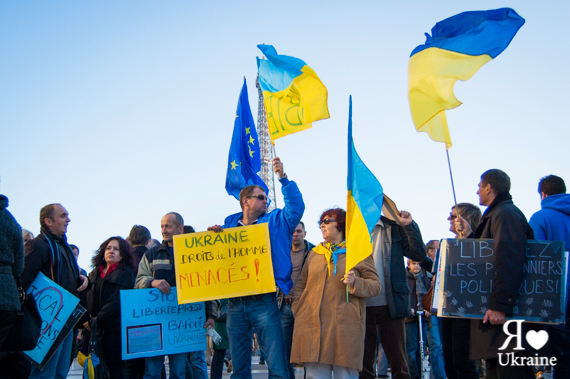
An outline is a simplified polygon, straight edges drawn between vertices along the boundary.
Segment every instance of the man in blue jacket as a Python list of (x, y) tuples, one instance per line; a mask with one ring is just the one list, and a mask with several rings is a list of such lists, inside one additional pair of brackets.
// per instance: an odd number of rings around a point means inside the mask
[[(565, 241), (565, 251), (570, 251), (570, 194), (566, 194), (566, 187), (563, 179), (554, 175), (549, 175), (541, 179), (539, 183), (538, 190), (541, 197), (541, 210), (535, 213), (530, 219), (529, 223), (533, 230), (534, 234), (536, 240), (542, 240)], [(557, 363), (554, 367), (554, 378), (560, 378), (570, 372), (570, 309), (568, 306), (568, 296), (569, 292), (567, 292), (566, 317), (566, 322), (565, 326), (553, 326), (549, 328), (549, 342), (552, 355), (557, 358)]]
[[(288, 365), (276, 292), (265, 294), (233, 298), (229, 299), (227, 325), (234, 372), (231, 379), (248, 379), (252, 377), (251, 372), (252, 331), (254, 327), (266, 359), (270, 377), (274, 378), (289, 379)], [(219, 232), (226, 228), (268, 223), (271, 245), (271, 252), (276, 285), (280, 291), (288, 294), (293, 286), (291, 278), (292, 266), (290, 253), (293, 233), (302, 218), (305, 206), (300, 192), (295, 182), (289, 180), (284, 172), (282, 162), (276, 157), (273, 161), (274, 171), (277, 175), (281, 184), (285, 205), (284, 209), (276, 209), (267, 214), (268, 199), (262, 187), (253, 185), (244, 188), (240, 193), (240, 205), (243, 211), (227, 217), (223, 226), (215, 225), (207, 229)]]

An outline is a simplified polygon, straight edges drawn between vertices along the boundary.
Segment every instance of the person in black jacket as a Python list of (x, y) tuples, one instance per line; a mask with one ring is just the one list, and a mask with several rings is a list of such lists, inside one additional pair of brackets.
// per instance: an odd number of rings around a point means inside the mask
[[(92, 261), (94, 269), (89, 275), (89, 284), (82, 301), (89, 314), (91, 319), (83, 324), (89, 331), (93, 322), (93, 318), (97, 317), (97, 326), (98, 334), (102, 335), (103, 352), (105, 362), (109, 370), (111, 379), (124, 378), (121, 347), (121, 321), (120, 290), (134, 289), (135, 280), (134, 271), (134, 260), (129, 243), (119, 236), (108, 239), (102, 243)], [(92, 339), (97, 337), (92, 335)]]
[[(5, 195), (0, 195), (0, 292), (2, 295), (0, 297), (0, 347), (5, 343), (9, 347), (10, 341), (5, 340), (9, 334), (10, 330), (14, 325), (16, 321), (16, 315), (20, 308), (16, 279), (20, 277), (24, 267), (24, 257), (23, 230), (12, 215), (6, 208), (8, 207), (8, 199)], [(0, 378), (13, 378), (28, 377), (31, 369), (31, 364), (24, 356), (18, 353), (0, 353)]]
[[(88, 285), (88, 278), (81, 274), (75, 258), (66, 238), (67, 229), (70, 221), (69, 214), (61, 204), (54, 203), (44, 206), (40, 211), (40, 217), (41, 233), (35, 238), (25, 243), (25, 266), (19, 281), (26, 292), (40, 272), (63, 288), (71, 294), (79, 298), (79, 292), (83, 291)], [(70, 333), (56, 350), (42, 370), (35, 366), (33, 367), (29, 378), (34, 379), (63, 379), (67, 377), (70, 366), (70, 359), (74, 335)]]
[[(441, 317), (442, 337), (442, 346), (445, 370), (448, 379), (478, 379), (479, 375), (477, 371), (476, 364), (474, 360), (469, 359), (470, 331), (470, 320), (462, 318)], [(451, 212), (448, 220), (450, 223), (450, 231), (455, 234), (455, 238), (463, 238), (456, 229), (455, 220), (459, 215), (464, 218), (473, 230), (479, 225), (482, 213), (478, 206), (468, 203), (460, 203), (451, 207)]]
[[(503, 346), (507, 337), (502, 328), (507, 318), (513, 315), (516, 298), (523, 279), (523, 271), (526, 258), (527, 240), (535, 238), (525, 216), (513, 203), (510, 193), (510, 179), (506, 173), (497, 169), (491, 169), (482, 174), (477, 193), (480, 204), (488, 207), (484, 213), (477, 229), (472, 234), (472, 229), (463, 217), (457, 217), (455, 221), (456, 229), (470, 238), (482, 238), (493, 239), (493, 249), (496, 256), (494, 265), (495, 273), (489, 307), (486, 312), (483, 321), (471, 320), (470, 341), (470, 359), (486, 359), (487, 377), (491, 379), (503, 377), (523, 379), (535, 377), (531, 366), (520, 366), (508, 364), (504, 366), (499, 363), (498, 354), (514, 352), (518, 356), (531, 356), (536, 352), (523, 338), (522, 347), (525, 351), (515, 350), (515, 343), (512, 339), (507, 347)], [(541, 329), (524, 322), (521, 328), (524, 336), (529, 329)]]
[(0, 347), (9, 333), (16, 320), (16, 312), (20, 310), (20, 303), (15, 278), (20, 277), (24, 267), (24, 248), (21, 229), (15, 219), (7, 209), (8, 203), (8, 199), (4, 195), (0, 195), (0, 290), (2, 294), (0, 298)]
[(135, 276), (137, 275), (138, 269), (139, 264), (142, 258), (148, 249), (146, 245), (151, 239), (151, 235), (149, 230), (145, 226), (139, 225), (134, 225), (131, 230), (128, 237), (127, 236), (127, 241), (131, 244), (134, 261), (135, 271)]
[[(131, 230), (126, 240), (131, 244), (135, 268), (134, 273), (136, 278), (139, 264), (146, 251), (148, 250), (147, 245), (151, 239), (150, 231), (145, 226), (139, 225), (134, 225)], [(137, 358), (124, 361), (124, 370), (126, 379), (142, 379), (145, 371), (145, 358)]]

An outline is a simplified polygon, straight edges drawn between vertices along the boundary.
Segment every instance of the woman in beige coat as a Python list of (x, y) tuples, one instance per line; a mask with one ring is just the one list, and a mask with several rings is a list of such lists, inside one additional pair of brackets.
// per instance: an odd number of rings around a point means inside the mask
[(301, 275), (296, 285), (293, 306), (295, 321), (291, 361), (304, 364), (307, 378), (331, 378), (332, 370), (336, 379), (357, 379), (361, 370), (364, 346), (366, 306), (364, 298), (376, 296), (380, 291), (380, 281), (373, 260), (370, 256), (358, 264), (345, 275), (346, 252), (345, 245), (345, 224), (346, 212), (339, 208), (326, 210), (320, 217), (320, 227), (325, 241), (316, 247), (309, 253)]

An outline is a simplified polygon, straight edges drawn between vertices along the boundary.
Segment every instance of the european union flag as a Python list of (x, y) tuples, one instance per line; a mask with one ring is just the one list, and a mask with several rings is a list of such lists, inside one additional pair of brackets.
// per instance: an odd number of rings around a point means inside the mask
[(268, 188), (261, 178), (256, 174), (261, 170), (260, 152), (260, 148), (257, 134), (248, 99), (246, 82), (244, 77), (244, 83), (239, 97), (231, 145), (230, 147), (226, 180), (226, 189), (228, 193), (238, 199), (240, 191), (245, 187), (249, 185), (259, 185), (264, 188), (267, 194)]

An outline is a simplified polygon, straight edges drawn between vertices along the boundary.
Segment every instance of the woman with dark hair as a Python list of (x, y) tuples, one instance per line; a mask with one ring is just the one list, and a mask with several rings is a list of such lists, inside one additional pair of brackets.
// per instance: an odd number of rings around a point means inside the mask
[[(470, 323), (470, 319), (452, 318), (442, 318), (442, 346), (445, 370), (446, 374), (449, 379), (478, 379), (479, 375), (477, 371), (475, 361), (469, 359)], [(456, 238), (460, 238), (459, 233), (456, 229), (455, 224), (455, 220), (458, 214), (467, 221), (473, 230), (476, 229), (482, 216), (481, 210), (475, 205), (468, 203), (460, 203), (451, 208), (451, 212), (448, 218), (450, 225), (450, 231), (455, 234)], [(462, 236), (463, 239), (468, 236)]]
[(81, 299), (90, 316), (90, 320), (84, 323), (85, 328), (90, 330), (94, 318), (96, 317), (98, 334), (102, 336), (102, 344), (105, 362), (109, 370), (111, 379), (124, 378), (122, 358), (120, 294), (120, 290), (133, 289), (135, 281), (134, 270), (134, 259), (132, 255), (130, 244), (122, 238), (117, 236), (108, 239), (102, 243), (92, 260), (94, 269), (89, 275), (89, 285)]
[(142, 258), (148, 249), (146, 245), (151, 239), (151, 235), (149, 230), (145, 227), (141, 225), (134, 225), (131, 230), (126, 240), (131, 244), (135, 270), (134, 271), (135, 277), (139, 269), (138, 268), (139, 264)]
[(297, 283), (292, 307), (295, 318), (291, 362), (304, 363), (307, 378), (330, 378), (333, 371), (336, 379), (357, 379), (362, 368), (362, 358), (364, 351), (365, 319), (366, 311), (365, 298), (378, 295), (380, 291), (380, 281), (372, 257), (367, 257), (345, 274), (346, 268), (345, 224), (346, 212), (338, 207), (324, 211), (319, 222), (324, 241), (310, 252)]

